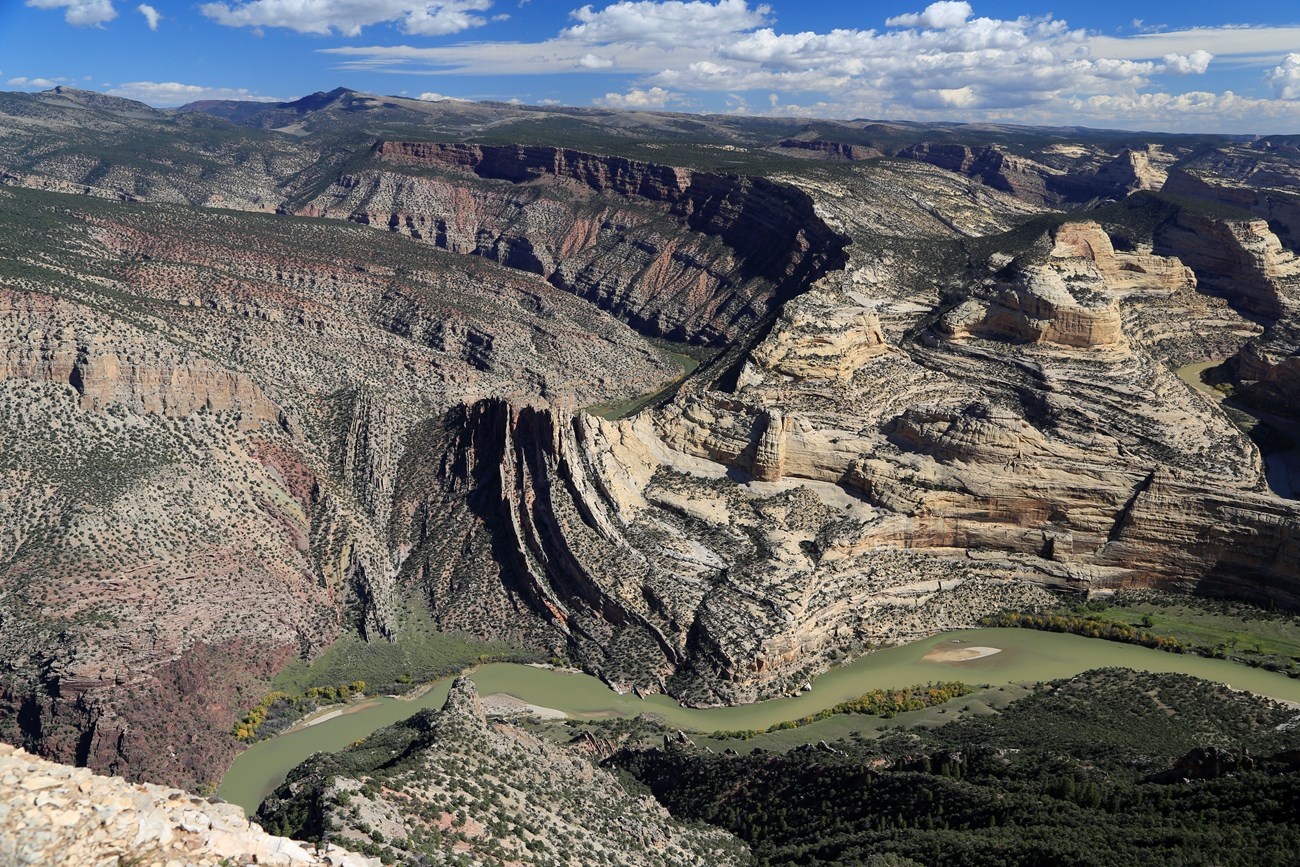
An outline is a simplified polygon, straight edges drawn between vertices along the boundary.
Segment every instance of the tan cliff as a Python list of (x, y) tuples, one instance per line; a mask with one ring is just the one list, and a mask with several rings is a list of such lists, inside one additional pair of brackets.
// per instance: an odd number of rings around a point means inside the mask
[(126, 333), (119, 322), (89, 307), (30, 292), (21, 292), (0, 287), (0, 340), (5, 348), (0, 356), (0, 377), (67, 383), (77, 391), (83, 410), (100, 411), (115, 403), (137, 412), (183, 417), (197, 411), (234, 414), (245, 428), (256, 428), (262, 421), (275, 422), (281, 411), (247, 376), (222, 367), (211, 359), (160, 340), (143, 329)]

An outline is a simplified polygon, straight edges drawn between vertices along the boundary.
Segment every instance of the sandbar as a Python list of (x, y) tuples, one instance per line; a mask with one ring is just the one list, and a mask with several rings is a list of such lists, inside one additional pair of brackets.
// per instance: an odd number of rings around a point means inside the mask
[(970, 646), (948, 647), (938, 646), (922, 657), (922, 661), (946, 663), (965, 662), (990, 656), (1001, 652), (1001, 648), (982, 646)]

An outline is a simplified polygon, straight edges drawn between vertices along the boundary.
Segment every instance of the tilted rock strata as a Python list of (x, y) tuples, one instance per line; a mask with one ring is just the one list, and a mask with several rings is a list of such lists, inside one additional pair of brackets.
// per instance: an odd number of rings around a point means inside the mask
[[(961, 332), (941, 320), (902, 345), (888, 341), (862, 289), (847, 281), (824, 281), (787, 305), (763, 340), (737, 361), (733, 385), (724, 372), (702, 371), (663, 409), (629, 421), (606, 422), (580, 415), (572, 423), (536, 407), (478, 404), (451, 419), (444, 479), (474, 504), (463, 531), (508, 554), (499, 570), (452, 566), (456, 579), (429, 582), (442, 610), (454, 611), (471, 587), (505, 611), (516, 598), (562, 632), (566, 647), (614, 683), (668, 691), (696, 702), (748, 700), (789, 690), (844, 650), (967, 624), (998, 605), (1031, 604), (1038, 584), (1079, 589), (1145, 586), (1243, 594), (1280, 604), (1296, 603), (1295, 507), (1265, 493), (1257, 451), (1216, 409), (1176, 378), (1149, 346), (1125, 333), (1196, 293), (1196, 276), (1177, 259), (1147, 250), (1117, 251), (1101, 227), (1087, 222), (1058, 228), (1040, 264), (1021, 264), (1003, 289), (994, 281), (970, 301), (993, 326)], [(1239, 330), (1249, 322), (1209, 305), (1204, 312)]]
[(42, 867), (55, 864), (85, 867), (117, 867), (122, 864), (150, 867), (179, 864), (203, 867), (262, 865), (284, 867), (378, 867), (380, 859), (361, 856), (331, 844), (320, 847), (270, 835), (247, 820), (241, 807), (231, 804), (208, 801), (179, 790), (151, 784), (130, 784), (119, 778), (94, 775), (90, 770), (45, 761), (7, 744), (0, 744), (0, 861), (14, 867)]
[[(0, 279), (0, 575), (0, 648), (11, 666), (0, 678), (0, 719), (10, 721), (10, 737), (59, 760), (190, 786), (214, 783), (239, 746), (228, 733), (241, 712), (260, 698), (274, 672), (296, 655), (314, 653), (347, 630), (383, 641), (394, 635), (401, 550), (388, 542), (402, 455), (421, 448), (422, 424), (457, 398), (493, 393), (582, 405), (651, 389), (675, 376), (675, 367), (625, 325), (533, 277), (477, 261), (449, 270), (447, 254), (354, 227), (263, 216), (161, 210), (0, 189), (0, 209), (32, 215), (40, 230), (15, 221), (1, 244), (9, 261), (29, 260)], [(39, 232), (56, 253), (40, 259), (28, 232)]]

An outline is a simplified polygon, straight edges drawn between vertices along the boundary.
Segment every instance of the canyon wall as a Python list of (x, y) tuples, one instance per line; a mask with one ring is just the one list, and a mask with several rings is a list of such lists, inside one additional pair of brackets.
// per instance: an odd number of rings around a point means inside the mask
[(301, 209), (305, 214), (340, 217), (411, 236), (450, 251), (480, 256), (544, 276), (549, 282), (620, 316), (643, 332), (699, 343), (722, 344), (735, 338), (824, 273), (842, 267), (847, 239), (831, 230), (815, 213), (810, 197), (795, 188), (763, 179), (694, 171), (549, 147), (465, 145), (409, 142), (379, 142), (368, 164), (337, 179), (336, 183)]

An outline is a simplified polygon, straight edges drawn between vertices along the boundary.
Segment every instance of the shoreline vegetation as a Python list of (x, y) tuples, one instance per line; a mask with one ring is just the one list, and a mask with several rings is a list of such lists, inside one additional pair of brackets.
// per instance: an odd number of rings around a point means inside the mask
[(980, 618), (980, 625), (988, 627), (1029, 629), (1070, 634), (1145, 647), (1171, 653), (1226, 660), (1300, 679), (1300, 618), (1242, 603), (1175, 596), (1149, 591), (1134, 591), (1106, 600), (1092, 600), (1072, 606), (1038, 611), (1006, 611)]
[[(1042, 610), (1000, 612), (980, 619), (980, 626), (1064, 633), (1150, 648), (1166, 652), (1226, 660), (1300, 679), (1300, 617), (1243, 603), (1178, 596), (1150, 591), (1124, 591), (1112, 597)], [(488, 662), (518, 662), (540, 667), (567, 668), (564, 659), (547, 659), (500, 644), (483, 643), (436, 631), (420, 633), (416, 653), (402, 653), (392, 644), (376, 650), (344, 640), (308, 666), (292, 665), (273, 682), (273, 689), (232, 726), (231, 735), (248, 746), (297, 727), (324, 709), (345, 706), (366, 695), (366, 677), (376, 677), (383, 683), (372, 683), (369, 695), (417, 694), (439, 679)], [(888, 719), (901, 712), (923, 709), (972, 693), (976, 687), (953, 681), (874, 691), (806, 716), (779, 722), (764, 728), (693, 732), (714, 740), (748, 740), (764, 734), (795, 729), (841, 714), (873, 715)]]
[(977, 688), (960, 681), (922, 684), (900, 689), (877, 689), (813, 714), (796, 719), (779, 722), (762, 729), (720, 730), (701, 734), (713, 740), (746, 740), (765, 734), (798, 728), (842, 714), (855, 714), (877, 716), (888, 719), (899, 713), (925, 709), (971, 694)]
[(563, 664), (563, 660), (553, 659), (502, 641), (486, 641), (458, 633), (438, 630), (424, 604), (411, 604), (404, 613), (405, 624), (397, 642), (368, 643), (354, 636), (341, 637), (309, 662), (295, 660), (278, 673), (269, 685), (268, 691), (232, 727), (230, 734), (246, 746), (263, 741), (310, 721), (313, 715), (331, 708), (346, 708), (361, 699), (378, 696), (417, 697), (437, 681), (479, 665), (494, 662)]

